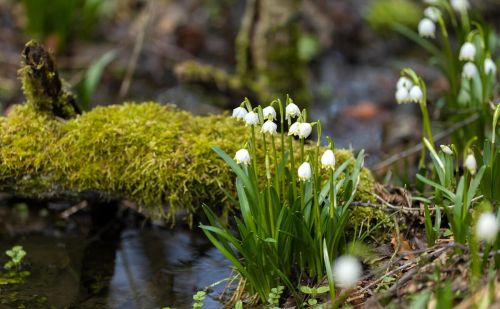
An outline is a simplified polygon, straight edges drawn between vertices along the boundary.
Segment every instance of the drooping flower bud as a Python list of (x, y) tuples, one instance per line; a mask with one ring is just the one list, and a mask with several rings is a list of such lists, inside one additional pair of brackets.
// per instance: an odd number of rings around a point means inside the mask
[(298, 176), (301, 181), (307, 181), (311, 179), (312, 173), (311, 167), (309, 163), (307, 162), (305, 162), (301, 164), (298, 169)]
[(451, 0), (451, 5), (455, 11), (461, 12), (465, 11), (469, 8), (469, 4), (468, 0)]
[(431, 21), (436, 22), (441, 15), (441, 11), (438, 8), (434, 7), (429, 7), (424, 10), (424, 16), (431, 20)]
[(241, 149), (236, 152), (234, 159), (235, 160), (237, 164), (243, 164), (247, 165), (250, 164), (250, 155), (247, 149)]
[(413, 85), (412, 81), (408, 78), (404, 76), (400, 77), (396, 85), (397, 87), (397, 89), (405, 88), (405, 89), (409, 90)]
[(329, 149), (323, 153), (323, 154), (321, 158), (322, 167), (325, 168), (329, 168), (334, 169), (335, 167), (335, 156), (333, 151)]
[(267, 134), (271, 134), (272, 135), (277, 133), (277, 124), (276, 124), (271, 120), (267, 120), (263, 125), (261, 129), (261, 133)]
[(312, 127), (311, 124), (306, 122), (307, 123), (300, 123), (299, 127), (298, 136), (301, 138), (305, 138), (303, 139), (308, 138), (312, 131)]
[(476, 49), (473, 43), (469, 42), (467, 42), (462, 45), (462, 46), (459, 53), (459, 60), (466, 61), (473, 61), (476, 54)]
[(487, 74), (491, 74), (495, 75), (496, 73), (497, 68), (495, 62), (490, 58), (486, 58), (484, 62), (484, 69), (486, 73)]
[(287, 119), (291, 119), (299, 116), (300, 115), (300, 111), (299, 107), (295, 104), (293, 103), (291, 103), (286, 106), (286, 117)]
[(257, 125), (259, 121), (258, 114), (254, 112), (250, 112), (246, 114), (244, 118), (246, 125)]
[(272, 120), (276, 119), (276, 113), (275, 109), (271, 106), (267, 106), (262, 110), (264, 119), (267, 119)]
[(402, 87), (397, 90), (395, 94), (395, 97), (398, 104), (410, 102), (409, 92), (407, 88)]
[(409, 98), (411, 102), (420, 102), (423, 98), (423, 93), (420, 87), (416, 85), (412, 87), (409, 92)]
[(362, 267), (358, 259), (352, 256), (345, 255), (337, 258), (335, 261), (333, 268), (333, 277), (336, 282), (338, 286), (345, 288), (353, 287), (357, 282), (360, 278), (362, 273)]
[(233, 110), (232, 117), (237, 119), (238, 120), (243, 120), (248, 113), (246, 109), (242, 107), (238, 107), (234, 109)]
[(291, 135), (298, 136), (299, 132), (300, 122), (296, 122), (292, 124), (289, 128), (288, 136), (289, 135)]
[(476, 226), (476, 235), (479, 240), (484, 240), (490, 242), (495, 241), (499, 231), (499, 226), (498, 221), (495, 215), (491, 212), (481, 213)]
[(449, 146), (445, 145), (440, 145), (441, 150), (446, 154), (449, 155), (453, 155), (453, 151), (452, 150)]
[(473, 154), (471, 152), (466, 158), (464, 163), (464, 167), (473, 175), (476, 173), (477, 167), (477, 163), (475, 158)]
[(476, 65), (472, 62), (468, 62), (464, 64), (462, 74), (463, 78), (467, 79), (471, 79), (478, 75), (478, 71)]
[(424, 18), (419, 22), (418, 27), (418, 31), (420, 36), (426, 38), (434, 38), (435, 36), (436, 27), (434, 23), (431, 19), (427, 18)]

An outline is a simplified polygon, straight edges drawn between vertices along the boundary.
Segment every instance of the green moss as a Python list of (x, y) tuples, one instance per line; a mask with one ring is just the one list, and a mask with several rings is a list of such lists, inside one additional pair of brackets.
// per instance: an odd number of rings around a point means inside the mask
[[(45, 113), (39, 113), (30, 105), (16, 106), (8, 117), (0, 117), (0, 181), (2, 190), (12, 190), (19, 195), (36, 198), (72, 198), (85, 191), (97, 191), (105, 198), (125, 198), (138, 203), (141, 211), (152, 217), (166, 217), (172, 219), (177, 209), (186, 209), (188, 214), (194, 213), (202, 203), (221, 208), (225, 205), (225, 197), (220, 187), (233, 191), (234, 175), (210, 147), (217, 145), (231, 155), (245, 144), (248, 134), (247, 127), (225, 115), (215, 116), (194, 116), (173, 106), (164, 106), (150, 102), (139, 104), (128, 103), (105, 107), (98, 107), (89, 112), (66, 121), (51, 117)], [(373, 187), (373, 179), (369, 171), (364, 169), (362, 173), (360, 192), (371, 192)], [(336, 150), (336, 156), (339, 163), (353, 156), (348, 150)], [(360, 193), (359, 199), (370, 200), (371, 196)]]

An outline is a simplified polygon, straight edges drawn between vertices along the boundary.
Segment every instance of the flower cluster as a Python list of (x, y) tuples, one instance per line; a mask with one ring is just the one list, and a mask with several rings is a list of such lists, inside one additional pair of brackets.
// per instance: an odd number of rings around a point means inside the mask
[(398, 104), (404, 103), (416, 102), (415, 103), (422, 101), (423, 97), (423, 93), (422, 89), (418, 84), (414, 84), (414, 82), (405, 76), (401, 76), (397, 83), (397, 87), (395, 95), (396, 100)]

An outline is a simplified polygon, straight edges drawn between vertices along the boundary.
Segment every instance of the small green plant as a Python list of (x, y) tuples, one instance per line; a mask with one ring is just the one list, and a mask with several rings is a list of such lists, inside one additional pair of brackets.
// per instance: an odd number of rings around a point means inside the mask
[(6, 255), (10, 257), (9, 261), (5, 263), (4, 268), (8, 270), (14, 269), (19, 271), (21, 269), (21, 265), (22, 261), (26, 255), (26, 251), (24, 251), (23, 247), (18, 245), (17, 245), (6, 251)]
[(206, 292), (204, 291), (197, 291), (195, 295), (193, 295), (193, 298), (194, 302), (192, 306), (192, 308), (202, 308), (204, 304), (204, 301), (206, 296)]
[(29, 271), (22, 270), (22, 264), (23, 260), (27, 253), (24, 250), (22, 246), (16, 245), (4, 253), (11, 259), (5, 263), (3, 268), (6, 271), (0, 272), (0, 285), (11, 284), (17, 284), (22, 282), (26, 277), (30, 275)]
[(309, 308), (318, 308), (316, 309), (323, 308), (323, 306), (319, 304), (318, 305), (318, 301), (315, 297), (319, 294), (323, 294), (327, 292), (331, 289), (327, 286), (313, 287), (304, 286), (300, 286), (300, 290), (303, 294), (307, 294), (309, 296), (307, 300), (303, 305), (305, 306), (309, 306)]
[(277, 286), (279, 287), (272, 288), (267, 300), (268, 306), (270, 308), (275, 309), (279, 309), (279, 301), (284, 290), (284, 286)]

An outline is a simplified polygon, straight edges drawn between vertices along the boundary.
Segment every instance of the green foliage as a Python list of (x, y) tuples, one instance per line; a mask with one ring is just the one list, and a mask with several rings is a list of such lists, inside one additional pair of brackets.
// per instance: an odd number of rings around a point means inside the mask
[(411, 28), (416, 27), (422, 14), (420, 12), (420, 6), (409, 0), (375, 0), (370, 2), (365, 17), (371, 27), (375, 30), (381, 33), (385, 33), (395, 25), (397, 24), (401, 24)]
[(24, 250), (22, 246), (16, 245), (4, 253), (11, 259), (5, 263), (3, 267), (5, 270), (4, 272), (0, 272), (0, 285), (13, 284), (18, 284), (31, 274), (27, 271), (22, 270), (22, 263), (27, 253)]
[[(436, 40), (423, 38), (415, 32), (416, 26), (411, 27), (403, 24), (394, 25), (395, 30), (406, 36), (425, 49), (431, 56), (431, 63), (436, 65), (448, 82), (449, 88), (437, 102), (436, 107), (440, 112), (443, 121), (452, 124), (477, 117), (477, 121), (471, 121), (453, 133), (453, 141), (459, 151), (464, 151), (465, 143), (475, 136), (481, 141), (487, 136), (488, 126), (491, 122), (494, 110), (489, 103), (494, 100), (497, 89), (497, 73), (487, 72), (485, 68), (485, 60), (491, 61), (495, 54), (498, 40), (492, 29), (479, 20), (470, 20), (469, 11), (458, 12), (453, 9), (448, 1), (437, 1), (432, 6), (441, 13), (435, 22), (436, 32), (440, 32)], [(475, 47), (476, 52), (472, 60), (459, 59), (460, 49), (467, 42), (472, 43)], [(475, 66), (478, 73), (469, 78), (463, 74), (465, 63)]]
[[(235, 236), (230, 228), (220, 223), (215, 214), (207, 206), (203, 207), (211, 225), (200, 225), (208, 238), (232, 263), (246, 282), (250, 294), (257, 293), (262, 301), (266, 301), (274, 286), (283, 284), (296, 296), (298, 291), (295, 282), (300, 282), (302, 278), (309, 278), (319, 283), (325, 274), (325, 261), (323, 257), (323, 249), (335, 257), (342, 252), (349, 238), (345, 233), (347, 224), (352, 212), (350, 205), (357, 191), (364, 158), (364, 151), (360, 152), (356, 159), (350, 158), (341, 162), (333, 169), (321, 170), (319, 164), (320, 147), (321, 131), (319, 122), (317, 122), (318, 140), (315, 147), (305, 149), (303, 138), (298, 146), (291, 135), (288, 139), (289, 149), (285, 152), (285, 140), (279, 136), (270, 136), (262, 135), (262, 139), (256, 140), (254, 126), (249, 127), (250, 137), (247, 143), (250, 149), (252, 163), (239, 165), (222, 149), (215, 147), (214, 151), (221, 157), (236, 175), (238, 212), (235, 218), (237, 231)], [(309, 162), (312, 167), (312, 175), (310, 179), (297, 183), (296, 168), (300, 162)], [(256, 157), (257, 149), (264, 149), (267, 155), (262, 158)], [(260, 107), (256, 107), (260, 115), (260, 123), (264, 121)], [(305, 122), (305, 111), (298, 121)], [(300, 153), (296, 154), (295, 147), (299, 147)], [(259, 164), (263, 158), (266, 164)], [(278, 99), (279, 109), (283, 109)], [(248, 111), (252, 109), (248, 103)], [(280, 149), (275, 148), (278, 143)]]
[(193, 296), (193, 300), (195, 301), (192, 306), (193, 309), (197, 308), (201, 308), (203, 307), (206, 294), (206, 292), (204, 291), (196, 291), (198, 292), (194, 295)]
[(77, 87), (77, 93), (80, 100), (80, 104), (83, 110), (89, 110), (90, 106), (89, 105), (93, 94), (101, 78), (103, 72), (107, 65), (113, 61), (116, 57), (116, 51), (112, 50), (102, 55), (99, 59), (92, 63), (85, 73), (84, 78)]
[(10, 257), (10, 259), (4, 266), (5, 269), (9, 270), (15, 268), (19, 271), (22, 261), (26, 255), (26, 253), (23, 248), (22, 246), (17, 245), (6, 251), (6, 255)]
[(69, 40), (76, 35), (87, 36), (95, 25), (99, 17), (104, 1), (100, 0), (23, 0), (23, 5), (26, 13), (27, 19), (26, 31), (41, 41), (49, 36), (54, 35), (58, 41), (59, 47), (64, 49)]
[(268, 307), (274, 309), (279, 309), (279, 306), (278, 308), (280, 298), (284, 290), (284, 286), (277, 286), (279, 287), (272, 288), (268, 296), (267, 303), (268, 303)]

